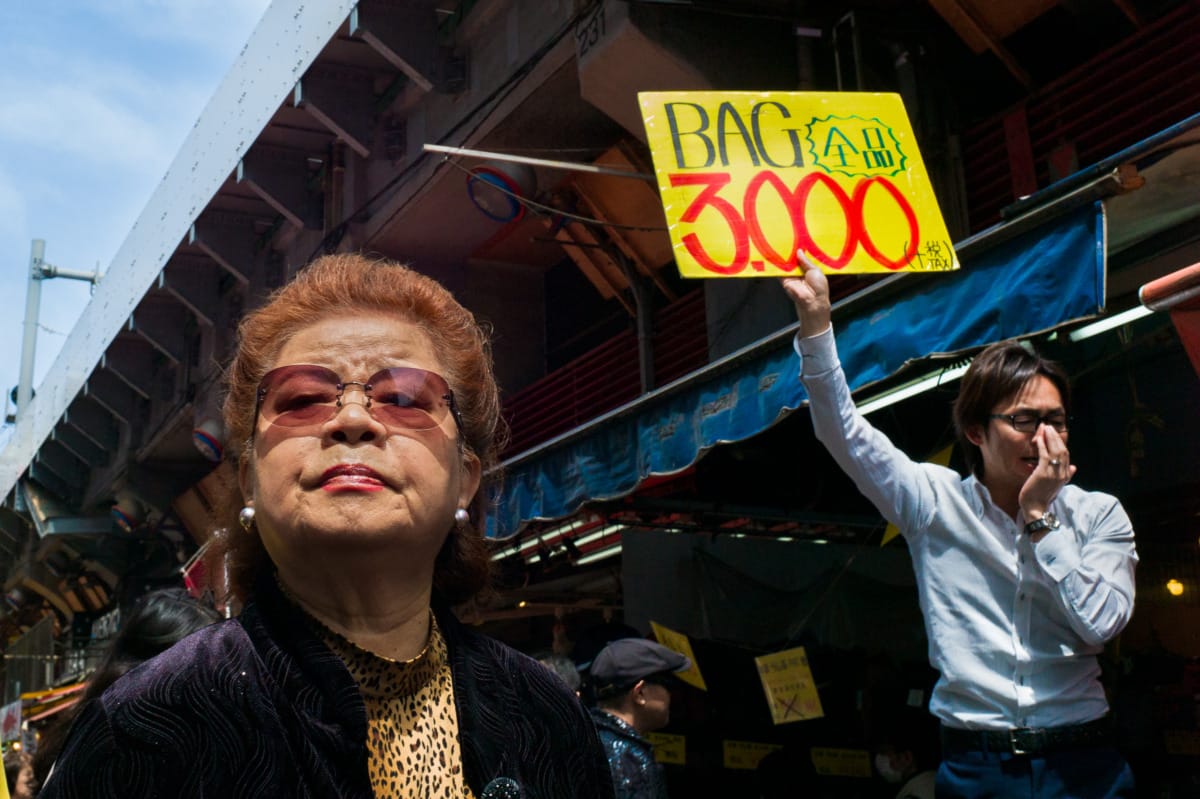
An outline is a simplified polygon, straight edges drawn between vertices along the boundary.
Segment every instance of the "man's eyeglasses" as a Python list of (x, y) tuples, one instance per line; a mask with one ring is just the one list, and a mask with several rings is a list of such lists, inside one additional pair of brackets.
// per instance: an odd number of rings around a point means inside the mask
[(348, 386), (358, 386), (364, 394), (364, 406), (372, 417), (391, 429), (415, 431), (429, 430), (440, 426), (449, 413), (462, 431), (462, 423), (451, 391), (445, 379), (433, 372), (411, 367), (394, 367), (382, 369), (363, 382), (344, 381), (330, 369), (312, 364), (297, 364), (279, 367), (268, 372), (259, 383), (256, 412), (271, 425), (294, 429), (317, 428), (332, 419), (343, 405), (343, 396)]
[(1034, 433), (1040, 424), (1045, 424), (1059, 433), (1066, 432), (1071, 418), (1062, 413), (1054, 413), (1043, 415), (1025, 412), (1013, 414), (991, 414), (989, 418), (1007, 420), (1015, 431), (1022, 433)]

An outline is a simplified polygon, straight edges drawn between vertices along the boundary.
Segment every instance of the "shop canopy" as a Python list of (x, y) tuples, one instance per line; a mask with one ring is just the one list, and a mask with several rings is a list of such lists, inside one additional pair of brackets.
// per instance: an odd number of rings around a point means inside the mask
[(1169, 312), (1195, 371), (1200, 375), (1200, 262), (1150, 282), (1139, 289), (1139, 298), (1145, 307), (1155, 311)]
[[(805, 403), (805, 393), (798, 380), (798, 360), (792, 348), (793, 326), (504, 463), (504, 481), (495, 494), (496, 513), (489, 522), (488, 537), (505, 538), (517, 533), (525, 522), (569, 517), (589, 501), (616, 499), (632, 492), (647, 478), (677, 473), (693, 465), (710, 447), (743, 440), (762, 432)], [(905, 276), (895, 292), (881, 302), (844, 301), (834, 308), (839, 352), (851, 389), (862, 389), (896, 374), (913, 361), (936, 355), (964, 353), (996, 341), (1033, 334), (1103, 311), (1105, 292), (1105, 224), (1103, 204), (1095, 202), (993, 246), (973, 246), (970, 239), (958, 247), (962, 270), (930, 276)]]

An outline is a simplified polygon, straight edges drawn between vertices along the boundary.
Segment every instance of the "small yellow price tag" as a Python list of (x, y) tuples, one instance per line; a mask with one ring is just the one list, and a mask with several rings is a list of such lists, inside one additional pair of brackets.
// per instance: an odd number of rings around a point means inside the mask
[(723, 740), (724, 767), (729, 769), (746, 770), (754, 770), (766, 755), (783, 747), (779, 745), (747, 741), (729, 740)]
[(656, 761), (666, 764), (686, 765), (686, 736), (666, 733), (650, 732), (643, 735), (653, 747)]

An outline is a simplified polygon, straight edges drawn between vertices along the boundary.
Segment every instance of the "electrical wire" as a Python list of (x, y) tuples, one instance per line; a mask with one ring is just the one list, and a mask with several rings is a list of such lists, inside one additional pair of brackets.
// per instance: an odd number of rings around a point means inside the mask
[[(566, 218), (586, 224), (617, 229), (641, 231), (668, 232), (666, 226), (647, 226), (623, 224), (585, 216), (565, 211), (531, 200), (495, 184), (490, 184), (492, 188), (504, 194), (524, 206), (551, 216)], [(446, 157), (442, 160), (453, 167), (471, 176), (477, 176), (479, 174)], [(571, 246), (566, 241), (564, 245)]]
[[(554, 34), (502, 83), (472, 108), (435, 143), (446, 144), (462, 128), (489, 106), (493, 108), (506, 98), (519, 84), (579, 22), (594, 10), (595, 3), (588, 3), (568, 19)], [(394, 189), (426, 162), (421, 156), (401, 169), (397, 174), (323, 237), (306, 261), (310, 261), (322, 252), (330, 252), (344, 236), (347, 227), (375, 203)], [(411, 194), (415, 199), (437, 176), (436, 170)], [(484, 124), (482, 119), (464, 135), (463, 140), (467, 140)], [(402, 213), (407, 203), (395, 212)]]

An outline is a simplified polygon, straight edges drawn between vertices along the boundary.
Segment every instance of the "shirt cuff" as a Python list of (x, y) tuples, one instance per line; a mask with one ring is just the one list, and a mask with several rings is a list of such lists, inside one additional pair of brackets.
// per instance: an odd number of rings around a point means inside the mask
[(1080, 548), (1070, 531), (1061, 527), (1047, 533), (1033, 548), (1035, 556), (1045, 572), (1056, 582), (1060, 582), (1079, 565), (1081, 558)]
[(793, 346), (802, 363), (801, 368), (801, 377), (822, 375), (832, 371), (840, 365), (832, 325), (820, 333), (809, 337), (802, 337), (798, 331), (794, 337)]

